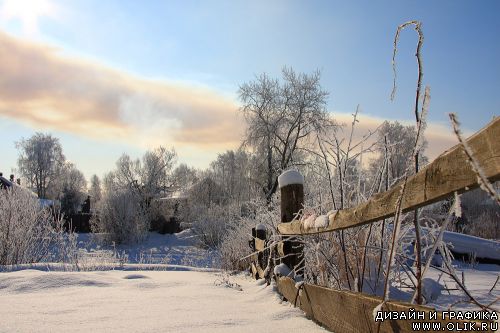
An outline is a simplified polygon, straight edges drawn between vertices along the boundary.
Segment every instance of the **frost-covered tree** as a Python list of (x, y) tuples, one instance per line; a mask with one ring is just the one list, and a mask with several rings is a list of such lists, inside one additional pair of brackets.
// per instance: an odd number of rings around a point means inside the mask
[(95, 206), (99, 203), (102, 197), (102, 191), (101, 182), (98, 176), (94, 174), (91, 178), (90, 181), (89, 196), (90, 194), (92, 206), (91, 204), (93, 211)]
[(117, 161), (115, 170), (105, 175), (103, 182), (103, 194), (99, 209), (99, 213), (92, 221), (93, 229), (102, 232), (109, 233), (111, 241), (120, 242), (131, 242), (139, 241), (145, 237), (150, 221), (154, 214), (151, 205), (151, 200), (160, 195), (171, 188), (171, 170), (175, 161), (176, 155), (175, 150), (161, 147), (154, 150), (146, 152), (141, 159), (134, 160), (124, 153)]
[(218, 155), (217, 159), (210, 164), (211, 176), (223, 189), (227, 200), (233, 202), (240, 203), (244, 201), (248, 201), (263, 193), (257, 187), (255, 180), (259, 178), (258, 170), (254, 167), (255, 158), (245, 151), (241, 149), (236, 151), (230, 150)]
[(61, 202), (61, 211), (67, 215), (77, 213), (86, 196), (87, 190), (87, 182), (82, 172), (76, 168), (76, 166), (72, 163), (67, 162), (64, 167), (59, 179), (60, 183), (60, 188), (58, 197)]
[(134, 193), (128, 190), (118, 190), (118, 191), (107, 194), (103, 199), (100, 205), (100, 211), (99, 218), (92, 221), (94, 231), (105, 233), (109, 242), (115, 242), (119, 244), (126, 243), (136, 243), (141, 241), (146, 237), (149, 226), (149, 216), (147, 212), (141, 204), (140, 198)]
[(153, 197), (169, 189), (171, 185), (170, 173), (176, 160), (176, 154), (174, 149), (168, 149), (164, 147), (161, 147), (147, 152), (143, 155), (142, 160), (138, 159), (134, 160), (127, 154), (123, 154), (118, 160), (116, 164), (117, 168), (113, 173), (113, 175), (109, 175), (107, 181), (113, 182), (115, 187), (123, 189), (130, 189), (141, 198), (142, 204), (148, 206)]
[(64, 170), (65, 159), (59, 139), (54, 137), (50, 134), (46, 134), (38, 132), (28, 139), (22, 139), (16, 143), (16, 147), (19, 151), (18, 166), (20, 172), (29, 186), (38, 194), (39, 198), (47, 198), (50, 188), (55, 185), (55, 182)]
[[(385, 162), (385, 154), (381, 153), (374, 159), (370, 162), (370, 169), (374, 180), (380, 167), (387, 163), (387, 167), (389, 186), (395, 181), (400, 179), (404, 174), (409, 164), (413, 159), (413, 152), (416, 135), (416, 131), (414, 126), (405, 126), (396, 121), (392, 122), (385, 121), (380, 128), (378, 132), (378, 139), (380, 147), (380, 151), (383, 152), (387, 142), (387, 161)], [(420, 165), (425, 165), (428, 160), (422, 154), (426, 146), (426, 141), (420, 151), (419, 161)], [(410, 168), (408, 172), (414, 172), (414, 168)]]
[(182, 163), (173, 170), (172, 175), (172, 180), (173, 184), (182, 190), (187, 190), (191, 186), (198, 181), (197, 170), (188, 166), (186, 163)]
[(262, 159), (265, 180), (262, 188), (268, 201), (269, 201), (277, 189), (278, 184), (277, 179), (280, 172), (296, 162), (294, 157), (301, 146), (306, 143), (308, 138), (317, 126), (328, 119), (325, 107), (328, 94), (320, 85), (320, 71), (310, 74), (296, 73), (293, 69), (283, 68), (281, 80), (271, 78), (266, 74), (262, 74), (253, 81), (242, 84), (239, 89), (239, 97), (242, 103), (241, 110), (245, 117), (247, 123), (247, 127), (245, 143), (253, 149)]

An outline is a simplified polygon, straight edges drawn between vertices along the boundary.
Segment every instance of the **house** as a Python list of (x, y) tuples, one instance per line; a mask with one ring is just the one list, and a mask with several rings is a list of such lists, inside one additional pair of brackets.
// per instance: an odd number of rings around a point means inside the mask
[[(2, 172), (0, 172), (0, 189), (8, 189), (14, 187), (21, 189), (27, 193), (28, 193), (34, 197), (38, 198), (38, 195), (32, 191), (25, 187), (21, 186), (21, 182), (20, 178), (15, 179), (15, 175), (13, 174), (10, 175), (9, 179), (8, 179), (4, 177)], [(38, 199), (39, 204), (41, 208), (48, 207), (52, 207), (58, 203), (57, 201), (45, 199)]]
[[(5, 178), (3, 175), (4, 174), (0, 172), (0, 189), (6, 189), (11, 187), (15, 185), (16, 183), (14, 180), (14, 175), (10, 175), (10, 179)], [(18, 178), (17, 184), (21, 183), (20, 182), (20, 180)]]
[(162, 193), (162, 196), (155, 198), (151, 201), (152, 215), (151, 226), (150, 231), (156, 231), (162, 234), (179, 232), (181, 229), (181, 224), (185, 219), (189, 212), (188, 195), (178, 187), (166, 193)]

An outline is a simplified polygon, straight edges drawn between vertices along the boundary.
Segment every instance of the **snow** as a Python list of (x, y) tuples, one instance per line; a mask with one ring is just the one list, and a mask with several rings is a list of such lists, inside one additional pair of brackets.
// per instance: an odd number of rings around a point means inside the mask
[(441, 292), (444, 290), (444, 286), (443, 286), (438, 282), (433, 279), (429, 278), (425, 278), (423, 279), (422, 280), (422, 292), (423, 296), (427, 302), (431, 302), (435, 301), (441, 296)]
[(500, 241), (489, 240), (477, 237), (449, 231), (445, 231), (443, 235), (443, 241), (446, 243), (452, 243), (452, 250), (459, 253), (466, 254), (473, 253), (476, 257), (481, 258), (486, 258), (491, 259), (500, 260)]
[(302, 220), (301, 220), (303, 225), (306, 230), (312, 229), (316, 229), (328, 227), (329, 223), (329, 214), (316, 216), (318, 215), (313, 213), (313, 214), (303, 216)]
[[(500, 296), (500, 287), (499, 283), (492, 291), (491, 289), (500, 273), (500, 266), (493, 264), (477, 264), (473, 266), (454, 259), (453, 264), (460, 280), (463, 273), (466, 286), (472, 296), (482, 304), (490, 304)], [(442, 310), (448, 309), (450, 304), (455, 304), (452, 309), (459, 310), (478, 310), (477, 306), (467, 302), (469, 300), (461, 290), (453, 290), (449, 291), (443, 290), (439, 296), (427, 305)], [(457, 288), (455, 281), (450, 277), (433, 268), (430, 268), (424, 279), (429, 278), (433, 280), (448, 289)], [(497, 303), (490, 306), (497, 311), (500, 311), (500, 304)], [(456, 302), (463, 301), (460, 303)]]
[(284, 172), (278, 177), (279, 188), (282, 188), (289, 185), (294, 184), (304, 184), (304, 179), (302, 175), (297, 171), (293, 170), (288, 170)]
[(314, 226), (316, 229), (323, 228), (327, 227), (329, 224), (329, 219), (328, 215), (320, 215), (315, 219)]
[[(256, 281), (245, 275), (231, 276), (217, 269), (218, 257), (212, 252), (197, 247), (197, 238), (190, 230), (171, 235), (150, 234), (144, 243), (131, 246), (97, 246), (96, 239), (100, 235), (78, 234), (79, 260), (80, 272), (70, 271), (75, 269), (69, 264), (45, 263), (0, 267), (0, 332), (57, 332), (61, 331), (82, 332), (253, 332), (257, 331), (276, 332), (322, 332), (326, 331), (304, 317), (303, 313), (289, 304), (281, 301), (274, 285), (267, 286), (264, 280)], [(489, 304), (500, 296), (500, 284), (490, 291), (500, 273), (500, 266), (491, 264), (467, 264), (454, 260), (453, 264), (460, 278), (463, 273), (468, 290), (481, 304)], [(423, 292), (430, 305), (443, 310), (454, 304), (453, 309), (478, 309), (468, 302), (462, 291), (454, 290), (455, 282), (435, 268), (430, 268), (425, 275)], [(459, 239), (455, 246), (473, 245), (475, 249), (494, 242), (454, 233), (447, 233)], [(391, 284), (391, 298), (407, 301), (413, 292), (395, 289)], [(325, 215), (309, 215), (310, 223), (315, 227), (322, 224), (332, 212)], [(274, 267), (274, 274), (286, 276), (292, 273), (284, 263)], [(500, 311), (498, 303), (491, 306)]]
[[(47, 272), (36, 270), (23, 270), (14, 272), (0, 274), (0, 319), (0, 332), (7, 332), (108, 332), (259, 332), (322, 332), (326, 331), (304, 317), (304, 313), (285, 302), (281, 302), (273, 286), (267, 286), (242, 275), (221, 278), (221, 273), (215, 273), (188, 271), (181, 272), (169, 271), (139, 271), (132, 273), (118, 270), (99, 272)], [(235, 284), (241, 286), (242, 291), (229, 286)], [(229, 285), (215, 281), (230, 281)]]
[(257, 224), (255, 228), (257, 230), (262, 231), (266, 231), (266, 226), (263, 224)]
[(288, 266), (286, 264), (282, 263), (280, 264), (275, 266), (274, 269), (274, 274), (280, 276), (285, 276), (283, 277), (289, 276), (293, 273), (292, 272)]
[(306, 230), (314, 228), (315, 220), (317, 216), (315, 215), (317, 214), (313, 214), (305, 216), (304, 216), (302, 220), (303, 225)]
[(98, 246), (100, 234), (78, 234), (78, 246), (80, 249), (80, 261), (85, 264), (91, 265), (94, 258), (98, 261), (102, 261), (102, 257), (106, 256), (110, 257), (110, 263), (119, 264), (119, 260), (113, 258), (113, 254), (117, 254), (121, 259), (129, 264), (148, 264), (152, 265), (161, 264), (167, 264), (171, 266), (214, 267), (218, 266), (218, 254), (214, 251), (205, 250), (199, 247), (197, 237), (189, 228), (179, 233), (162, 235), (155, 232), (149, 232), (146, 240), (142, 243), (133, 245), (105, 246)]

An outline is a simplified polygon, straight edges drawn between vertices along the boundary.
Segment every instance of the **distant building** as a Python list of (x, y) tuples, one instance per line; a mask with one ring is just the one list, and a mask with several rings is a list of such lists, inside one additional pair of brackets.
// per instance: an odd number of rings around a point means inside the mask
[(0, 172), (0, 189), (6, 189), (11, 187), (15, 185), (15, 182), (13, 182), (14, 175), (11, 175), (11, 176), (10, 180), (4, 177), (3, 175), (4, 174)]
[[(38, 198), (38, 195), (32, 191), (25, 187), (21, 186), (21, 183), (20, 178), (15, 179), (15, 175), (13, 174), (10, 175), (9, 179), (8, 179), (4, 177), (2, 172), (0, 172), (0, 190), (3, 189), (8, 189), (14, 187), (21, 189), (32, 195), (34, 197)], [(44, 208), (45, 207), (52, 207), (57, 204), (58, 204), (58, 201), (51, 200), (45, 199), (38, 199), (40, 207)]]
[[(5, 177), (4, 177), (2, 172), (0, 172), (0, 189), (5, 189), (10, 188), (14, 186), (19, 187), (21, 187), (21, 183), (20, 178), (15, 179), (15, 175), (13, 174), (10, 175), (9, 179), (8, 179)], [(28, 189), (25, 190), (29, 191)], [(37, 194), (32, 193), (35, 195)]]

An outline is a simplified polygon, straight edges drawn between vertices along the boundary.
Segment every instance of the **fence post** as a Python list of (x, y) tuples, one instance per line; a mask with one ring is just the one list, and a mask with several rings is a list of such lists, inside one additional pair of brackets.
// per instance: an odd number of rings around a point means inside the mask
[[(303, 207), (304, 201), (304, 193), (303, 189), (304, 179), (302, 175), (297, 171), (293, 170), (288, 170), (281, 174), (278, 179), (281, 195), (281, 223), (287, 223), (291, 222), (295, 219), (297, 219), (297, 215)], [(292, 238), (283, 242), (282, 254), (282, 263), (286, 264), (291, 269), (295, 269), (295, 272), (300, 272), (300, 275), (303, 275), (303, 271), (304, 263), (302, 262), (303, 256), (303, 244), (299, 242), (296, 238)]]

